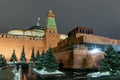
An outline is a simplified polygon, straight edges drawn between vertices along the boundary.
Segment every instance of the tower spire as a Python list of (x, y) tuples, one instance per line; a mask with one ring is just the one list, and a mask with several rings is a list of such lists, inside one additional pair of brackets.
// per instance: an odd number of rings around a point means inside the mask
[(49, 13), (52, 13), (53, 14), (52, 10), (50, 8)]
[(36, 26), (40, 26), (40, 18), (37, 18), (37, 22)]
[(49, 49), (49, 47), (53, 47), (52, 48), (56, 47), (59, 41), (60, 41), (60, 37), (57, 31), (56, 21), (55, 20), (55, 16), (53, 12), (51, 11), (53, 10), (49, 10), (49, 11), (47, 15), (47, 20), (45, 32), (45, 43), (46, 49)]
[(49, 29), (57, 29), (55, 18), (55, 16), (52, 10), (49, 10), (47, 17), (47, 23), (46, 28)]

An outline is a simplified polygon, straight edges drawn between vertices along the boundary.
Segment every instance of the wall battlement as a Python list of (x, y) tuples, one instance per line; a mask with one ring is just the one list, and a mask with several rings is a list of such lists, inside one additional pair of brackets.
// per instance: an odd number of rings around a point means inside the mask
[(13, 35), (1, 33), (0, 36), (0, 53), (4, 55), (6, 58), (8, 62), (12, 54), (14, 49), (15, 49), (15, 52), (18, 59), (19, 61), (21, 54), (23, 45), (24, 47), (25, 45), (25, 51), (27, 60), (28, 62), (31, 56), (32, 49), (34, 46), (35, 55), (39, 49), (40, 53), (43, 51), (41, 50), (46, 50), (45, 46), (45, 42), (44, 38), (31, 36), (25, 36), (17, 35)]
[(44, 41), (44, 38), (40, 37), (32, 36), (18, 35), (14, 35), (2, 33), (0, 35), (0, 39), (3, 39), (1, 38), (6, 39), (17, 39), (30, 40), (35, 40)]

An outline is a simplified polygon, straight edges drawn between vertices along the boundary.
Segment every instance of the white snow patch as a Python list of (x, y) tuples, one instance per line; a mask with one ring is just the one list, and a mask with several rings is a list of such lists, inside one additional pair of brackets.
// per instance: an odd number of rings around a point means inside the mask
[(20, 72), (16, 70), (11, 71), (15, 74), (15, 76), (13, 80), (20, 80)]
[(7, 62), (7, 64), (11, 65), (19, 62)]
[(107, 76), (111, 75), (110, 74), (109, 72), (93, 72), (95, 73), (90, 73), (86, 76), (94, 77)]
[(62, 72), (58, 70), (57, 70), (53, 72), (49, 72), (45, 71), (45, 69), (40, 70), (34, 69), (33, 68), (34, 71), (42, 75), (55, 74), (66, 74)]

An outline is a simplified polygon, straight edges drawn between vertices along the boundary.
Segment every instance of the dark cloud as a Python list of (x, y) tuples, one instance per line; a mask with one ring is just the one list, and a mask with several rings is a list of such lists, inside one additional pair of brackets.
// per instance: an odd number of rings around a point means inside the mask
[(107, 36), (113, 38), (120, 39), (119, 33), (120, 27), (120, 4), (119, 6), (120, 1), (118, 0), (1, 0), (0, 3), (0, 32), (7, 32), (8, 30), (15, 29), (27, 29), (31, 26), (34, 25), (37, 17), (41, 17), (41, 24), (44, 28), (45, 27), (46, 17), (46, 15), (49, 9), (52, 9), (56, 16), (56, 20), (58, 28), (60, 33), (66, 33), (77, 26), (80, 25), (94, 28), (96, 34), (103, 36)]

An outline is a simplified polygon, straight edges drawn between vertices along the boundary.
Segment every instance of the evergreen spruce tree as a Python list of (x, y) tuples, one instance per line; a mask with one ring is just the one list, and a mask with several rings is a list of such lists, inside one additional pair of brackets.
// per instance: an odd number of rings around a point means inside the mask
[(34, 52), (34, 48), (33, 46), (31, 57), (30, 61), (36, 62), (35, 61), (35, 57)]
[(58, 65), (56, 61), (56, 59), (54, 55), (53, 50), (52, 48), (49, 48), (47, 52), (46, 61), (45, 68), (47, 72), (53, 72), (58, 69)]
[(36, 62), (36, 69), (39, 70), (43, 69), (43, 66), (41, 56), (40, 56)]
[(43, 69), (42, 63), (39, 59), (36, 63), (36, 69), (39, 70)]
[(20, 60), (21, 61), (25, 62), (26, 60), (24, 48), (24, 46), (23, 46), (21, 55)]
[(116, 57), (117, 55), (116, 62), (117, 60), (116, 65), (119, 65), (116, 67), (119, 67), (118, 70), (120, 71), (120, 52), (117, 52), (117, 53)]
[(116, 62), (115, 68), (117, 68), (116, 73), (117, 74), (119, 74), (120, 76), (120, 53), (118, 52), (117, 52), (115, 60)]
[(3, 63), (2, 63), (5, 67), (7, 64), (7, 62), (5, 57), (3, 55)]
[[(38, 60), (36, 62), (36, 67), (38, 70), (45, 69), (46, 62), (46, 58), (47, 54), (46, 55), (45, 51), (42, 51), (41, 57), (40, 55), (36, 56), (38, 55), (35, 56), (39, 58), (37, 58)], [(37, 54), (38, 54), (38, 53), (37, 52)]]
[(3, 63), (2, 55), (0, 53), (0, 67), (4, 66), (3, 65), (2, 63)]
[(13, 50), (13, 53), (10, 59), (10, 62), (14, 62), (17, 61), (17, 56), (16, 58), (15, 50)]
[(5, 56), (4, 58), (1, 54), (0, 57), (0, 67), (3, 67), (7, 65), (7, 60), (6, 62)]
[(109, 46), (107, 50), (104, 52), (106, 53), (103, 60), (102, 59), (101, 66), (101, 70), (104, 71), (109, 71), (111, 75), (115, 75), (118, 74), (116, 73), (120, 71), (120, 54), (119, 54), (114, 50), (112, 46)]
[(36, 58), (35, 56), (36, 61), (38, 61), (40, 57), (39, 49), (36, 54)]
[(47, 64), (47, 58), (46, 60), (47, 55), (44, 50), (43, 52), (42, 50), (41, 58), (42, 59), (40, 59), (44, 68), (45, 68), (46, 62)]

